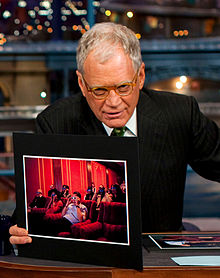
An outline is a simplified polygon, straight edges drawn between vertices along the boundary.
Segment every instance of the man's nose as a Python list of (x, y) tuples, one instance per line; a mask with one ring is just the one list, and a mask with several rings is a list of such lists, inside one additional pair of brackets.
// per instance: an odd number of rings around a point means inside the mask
[(121, 102), (122, 101), (120, 96), (114, 91), (116, 90), (110, 90), (108, 97), (106, 99), (106, 104), (110, 106), (118, 106)]

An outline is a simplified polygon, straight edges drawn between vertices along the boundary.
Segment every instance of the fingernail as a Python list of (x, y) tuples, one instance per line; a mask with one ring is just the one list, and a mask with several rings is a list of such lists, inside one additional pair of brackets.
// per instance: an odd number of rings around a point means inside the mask
[(26, 238), (28, 239), (25, 239), (25, 243), (31, 243), (31, 239), (30, 238)]

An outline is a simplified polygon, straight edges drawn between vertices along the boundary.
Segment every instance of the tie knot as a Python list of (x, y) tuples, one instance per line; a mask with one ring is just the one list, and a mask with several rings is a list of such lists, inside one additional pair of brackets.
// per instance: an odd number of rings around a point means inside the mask
[(126, 128), (127, 127), (122, 127), (120, 128), (114, 128), (111, 134), (111, 136), (116, 136), (120, 137), (124, 136)]

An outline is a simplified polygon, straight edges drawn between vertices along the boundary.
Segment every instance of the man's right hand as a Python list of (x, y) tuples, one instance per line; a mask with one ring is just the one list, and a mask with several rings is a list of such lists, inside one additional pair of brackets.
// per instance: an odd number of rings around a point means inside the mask
[(11, 226), (9, 230), (10, 235), (11, 235), (9, 240), (11, 244), (23, 244), (30, 243), (32, 242), (32, 238), (28, 236), (28, 231), (23, 228), (16, 227), (18, 226), (16, 225), (12, 226)]

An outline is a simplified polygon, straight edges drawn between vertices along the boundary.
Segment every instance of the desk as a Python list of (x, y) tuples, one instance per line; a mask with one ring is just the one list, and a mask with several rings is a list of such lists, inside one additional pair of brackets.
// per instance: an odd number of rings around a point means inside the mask
[(189, 252), (182, 252), (152, 251), (148, 252), (143, 248), (143, 254), (144, 268), (142, 272), (130, 269), (123, 269), (108, 267), (103, 267), (87, 265), (82, 265), (73, 263), (56, 261), (43, 260), (10, 256), (4, 256), (0, 257), (0, 277), (3, 278), (78, 278), (144, 278), (179, 278), (183, 277), (192, 278), (213, 278), (220, 277), (220, 267), (203, 267), (193, 266), (187, 267), (177, 266), (171, 259), (171, 257), (179, 256), (202, 255), (220, 255), (218, 250), (199, 252), (201, 251)]

